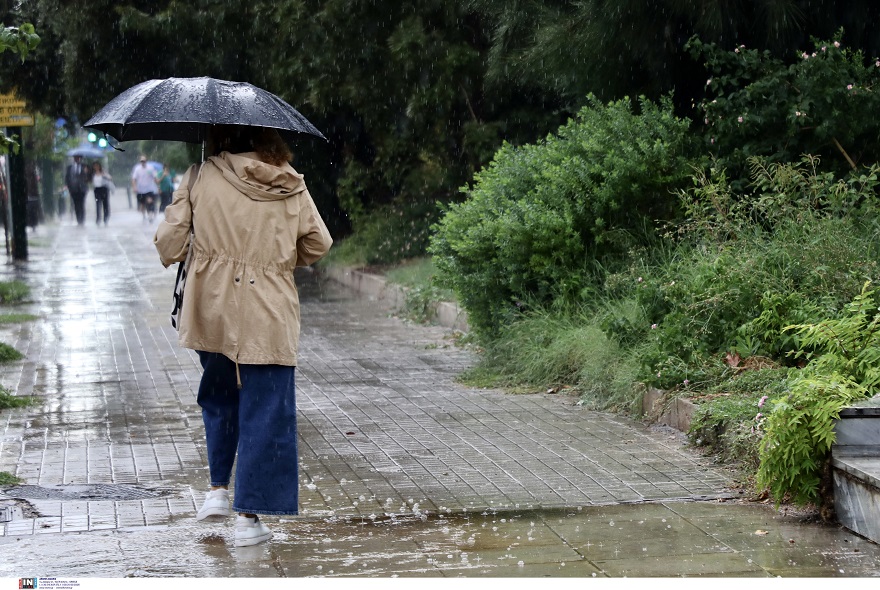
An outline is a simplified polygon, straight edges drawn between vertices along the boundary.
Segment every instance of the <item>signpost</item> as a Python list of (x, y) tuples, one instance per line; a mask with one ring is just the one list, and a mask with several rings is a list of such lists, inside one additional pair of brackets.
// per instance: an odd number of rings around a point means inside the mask
[[(9, 172), (9, 197), (12, 221), (12, 255), (14, 261), (24, 261), (28, 259), (27, 238), (27, 191), (25, 177), (25, 166), (23, 150), (16, 154), (11, 152), (8, 156)], [(10, 94), (0, 95), (0, 126), (7, 126), (7, 136), (17, 135), (21, 137), (21, 127), (34, 126), (34, 117), (32, 113), (27, 113), (25, 102)]]
[(19, 127), (34, 126), (34, 118), (33, 114), (26, 111), (26, 106), (25, 102), (18, 99), (13, 95), (9, 94), (0, 94), (0, 126), (11, 127)]

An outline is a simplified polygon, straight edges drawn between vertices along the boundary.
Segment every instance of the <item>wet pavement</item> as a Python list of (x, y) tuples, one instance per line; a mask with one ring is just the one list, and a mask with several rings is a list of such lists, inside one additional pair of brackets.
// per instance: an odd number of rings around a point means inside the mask
[(174, 270), (161, 268), (151, 242), (155, 227), (127, 208), (124, 192), (114, 197), (111, 225), (77, 227), (69, 218), (30, 234), (30, 262), (21, 266), (5, 265), (0, 280), (22, 279), (32, 288), (32, 302), (14, 308), (40, 317), (32, 323), (0, 325), (0, 339), (26, 354), (25, 360), (0, 366), (0, 383), (20, 395), (33, 395), (38, 402), (28, 408), (0, 411), (0, 469), (24, 480), (0, 490), (0, 576), (135, 577), (168, 576), (233, 577), (617, 577), (628, 576), (815, 577), (880, 575), (880, 547), (836, 526), (815, 524), (740, 500), (726, 472), (687, 448), (681, 435), (575, 405), (577, 399), (556, 395), (515, 395), (465, 388), (454, 377), (475, 360), (470, 352), (456, 347), (447, 329), (405, 324), (380, 303), (360, 297), (307, 271), (300, 274), (303, 326), (297, 381), (301, 516), (264, 518), (276, 537), (263, 547), (233, 548), (231, 524), (202, 524), (193, 519), (208, 486), (203, 431), (195, 394), (201, 372), (194, 352), (178, 348), (169, 316)]

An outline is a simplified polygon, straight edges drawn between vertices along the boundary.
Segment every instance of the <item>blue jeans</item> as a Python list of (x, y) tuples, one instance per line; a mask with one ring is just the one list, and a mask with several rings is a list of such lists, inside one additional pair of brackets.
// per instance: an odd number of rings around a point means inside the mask
[(222, 354), (197, 351), (204, 371), (200, 384), (197, 401), (201, 408), (205, 426), (211, 486), (228, 486), (237, 453), (233, 510), (243, 513), (282, 515), (298, 513), (298, 465), (295, 390), (295, 367), (275, 365), (239, 365), (242, 387), (238, 390), (235, 363)]

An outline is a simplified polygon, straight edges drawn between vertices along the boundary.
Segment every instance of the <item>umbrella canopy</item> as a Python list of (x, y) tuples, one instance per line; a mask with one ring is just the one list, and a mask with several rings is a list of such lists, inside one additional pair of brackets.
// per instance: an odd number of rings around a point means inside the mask
[(196, 143), (206, 140), (209, 126), (218, 124), (265, 127), (275, 129), (288, 135), (298, 133), (310, 134), (326, 139), (303, 115), (276, 95), (247, 83), (226, 81), (205, 77), (193, 78), (174, 78), (150, 80), (128, 89), (113, 99), (83, 126), (106, 133), (119, 141), (144, 140), (166, 140)]
[(67, 151), (67, 156), (79, 156), (89, 158), (101, 158), (106, 155), (104, 151), (87, 144), (84, 144)]

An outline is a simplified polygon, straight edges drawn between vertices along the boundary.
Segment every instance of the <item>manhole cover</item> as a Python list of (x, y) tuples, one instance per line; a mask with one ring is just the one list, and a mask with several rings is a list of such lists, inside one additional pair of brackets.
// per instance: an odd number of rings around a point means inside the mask
[(84, 500), (135, 500), (155, 498), (166, 494), (160, 490), (149, 490), (127, 485), (107, 484), (81, 484), (79, 485), (56, 485), (48, 486), (22, 485), (6, 489), (4, 493), (11, 498), (37, 499)]

